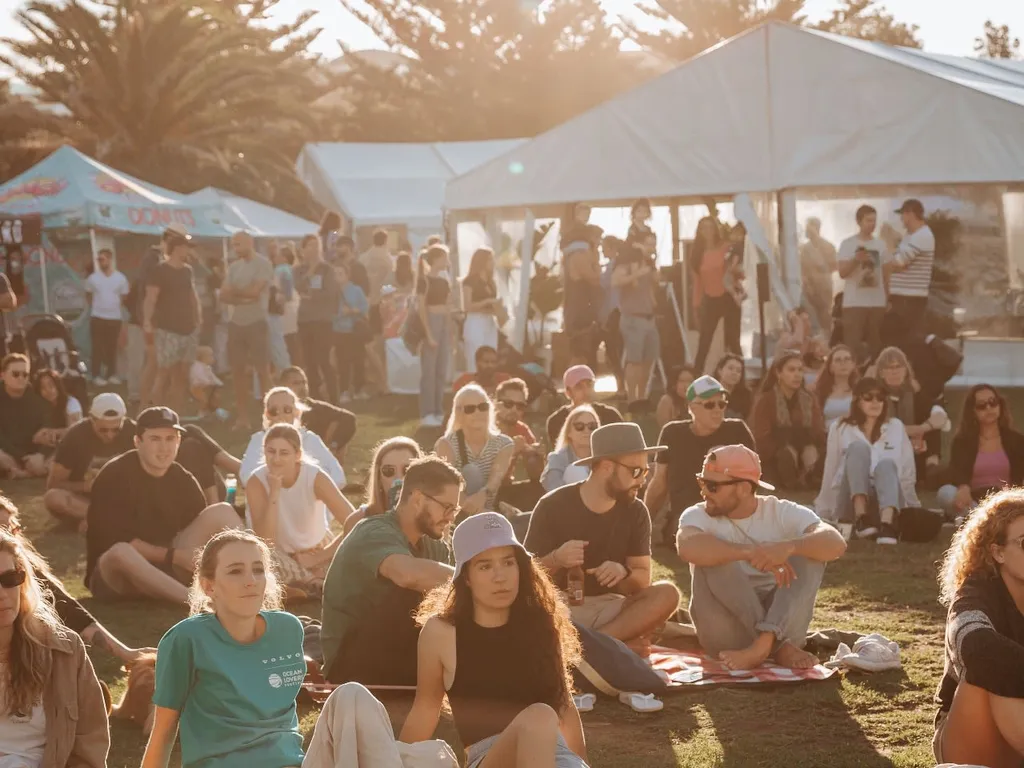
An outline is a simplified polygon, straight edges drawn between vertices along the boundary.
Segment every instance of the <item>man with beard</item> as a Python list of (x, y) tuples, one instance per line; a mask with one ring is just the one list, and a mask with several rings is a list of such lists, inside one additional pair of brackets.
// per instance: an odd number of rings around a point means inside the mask
[(584, 603), (570, 607), (574, 621), (621, 640), (642, 656), (649, 656), (650, 638), (678, 609), (680, 594), (671, 582), (651, 583), (651, 523), (647, 508), (637, 496), (649, 470), (649, 455), (664, 450), (664, 446), (647, 446), (640, 427), (633, 423), (603, 425), (591, 434), (592, 457), (576, 462), (592, 469), (588, 480), (559, 488), (542, 498), (535, 508), (524, 546), (537, 556), (550, 573), (556, 584), (565, 590), (569, 570), (578, 566), (584, 568)]
[(757, 454), (742, 444), (714, 448), (706, 455), (699, 481), (705, 501), (690, 507), (680, 517), (676, 548), (681, 559), (691, 565), (692, 580), (690, 614), (702, 647), (733, 670), (751, 670), (770, 658), (785, 668), (809, 668), (817, 663), (816, 657), (802, 649), (826, 564), (840, 557), (847, 550), (842, 534), (822, 521), (813, 511), (794, 502), (757, 494), (757, 489), (775, 490), (761, 479), (761, 464)]
[(363, 519), (338, 548), (327, 574), (323, 590), (322, 633), (325, 678), (333, 683), (358, 682), (368, 685), (416, 685), (418, 628), (412, 617), (424, 594), (449, 580), (454, 573), (450, 551), (441, 539), (460, 511), (458, 505), (464, 482), (458, 471), (441, 458), (430, 456), (412, 462), (408, 467), (395, 510)]
[(471, 383), (479, 384), (487, 393), (489, 397), (494, 398), (498, 386), (511, 378), (509, 374), (499, 371), (498, 353), (493, 347), (482, 345), (477, 350), (475, 354), (475, 371), (465, 373), (456, 379), (453, 385), (453, 393), (458, 391), (464, 386)]

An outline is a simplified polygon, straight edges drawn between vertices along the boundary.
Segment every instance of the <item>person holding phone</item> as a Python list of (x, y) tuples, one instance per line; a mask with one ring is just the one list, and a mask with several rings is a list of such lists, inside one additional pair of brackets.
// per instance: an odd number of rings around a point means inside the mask
[(855, 215), (858, 228), (857, 233), (841, 242), (838, 254), (838, 266), (840, 277), (844, 278), (842, 323), (843, 331), (843, 341), (861, 361), (874, 358), (881, 349), (881, 329), (887, 302), (887, 288), (883, 273), (882, 266), (891, 260), (887, 245), (874, 234), (877, 223), (877, 211), (870, 205), (861, 205)]

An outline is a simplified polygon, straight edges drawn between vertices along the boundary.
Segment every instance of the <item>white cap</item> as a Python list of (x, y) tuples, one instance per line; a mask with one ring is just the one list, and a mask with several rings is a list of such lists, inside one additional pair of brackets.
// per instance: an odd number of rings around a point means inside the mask
[(117, 393), (111, 392), (105, 392), (96, 396), (93, 400), (90, 409), (90, 416), (97, 419), (114, 418), (124, 418), (127, 413), (126, 405), (123, 400)]

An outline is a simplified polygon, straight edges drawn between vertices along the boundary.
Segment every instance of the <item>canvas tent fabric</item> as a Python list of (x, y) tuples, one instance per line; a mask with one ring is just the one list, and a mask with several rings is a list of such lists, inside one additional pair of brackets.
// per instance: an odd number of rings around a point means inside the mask
[(28, 170), (0, 186), (0, 207), (14, 214), (42, 214), (45, 228), (88, 227), (116, 231), (159, 235), (170, 222), (182, 223), (193, 234), (210, 237), (222, 237), (230, 234), (222, 222), (222, 206), (218, 203), (185, 202), (179, 194), (139, 180), (89, 157), (69, 146), (63, 146)]
[(184, 201), (202, 206), (219, 206), (221, 210), (221, 221), (226, 229), (234, 231), (244, 230), (257, 238), (288, 238), (297, 239), (309, 234), (316, 234), (318, 230), (317, 224), (282, 210), (212, 187), (208, 187), (184, 197)]
[(824, 186), (903, 184), (996, 183), (1024, 181), (1024, 143), (1019, 140), (1024, 115), (1024, 63), (970, 59), (884, 45), (771, 22), (714, 47), (660, 77), (624, 93), (449, 182), (444, 203), (448, 210), (521, 210), (528, 206), (544, 216), (547, 207), (574, 201), (627, 205), (637, 198), (695, 198)]

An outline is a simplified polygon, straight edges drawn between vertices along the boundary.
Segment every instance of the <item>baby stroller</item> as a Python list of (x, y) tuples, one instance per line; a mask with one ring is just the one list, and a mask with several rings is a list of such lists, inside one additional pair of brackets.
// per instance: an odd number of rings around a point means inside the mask
[(85, 364), (80, 359), (70, 329), (62, 318), (55, 314), (31, 314), (23, 317), (21, 323), (26, 353), (31, 361), (31, 370), (36, 371), (43, 368), (49, 368), (61, 375), (66, 392), (84, 404), (88, 402)]

